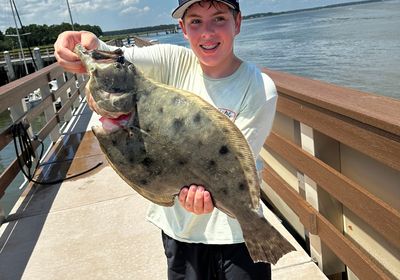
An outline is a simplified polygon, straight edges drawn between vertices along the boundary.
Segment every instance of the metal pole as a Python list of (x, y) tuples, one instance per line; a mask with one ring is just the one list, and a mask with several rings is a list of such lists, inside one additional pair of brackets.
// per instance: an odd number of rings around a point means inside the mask
[(10, 0), (10, 4), (14, 20), (19, 44), (21, 51), (23, 62), (25, 67), (26, 75), (30, 74), (29, 73), (25, 58), (24, 53), (22, 46), (21, 40), (18, 29), (17, 22), (15, 16), (14, 10), (12, 2), (12, 0)]
[(67, 5), (69, 13), (71, 24), (73, 32), (74, 30), (74, 25), (71, 12), (69, 2), (70, 1), (66, 0)]

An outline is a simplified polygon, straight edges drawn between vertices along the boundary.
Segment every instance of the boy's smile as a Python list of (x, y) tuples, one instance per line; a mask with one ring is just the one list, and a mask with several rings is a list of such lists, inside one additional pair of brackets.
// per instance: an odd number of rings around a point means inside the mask
[(234, 38), (240, 31), (241, 17), (239, 13), (235, 19), (230, 9), (227, 5), (219, 3), (212, 4), (201, 2), (193, 5), (187, 9), (183, 20), (179, 21), (185, 37), (189, 41), (191, 48), (198, 58), (204, 73), (208, 76), (214, 78), (219, 78), (228, 76), (234, 72), (240, 65), (241, 61), (234, 55), (233, 50)]

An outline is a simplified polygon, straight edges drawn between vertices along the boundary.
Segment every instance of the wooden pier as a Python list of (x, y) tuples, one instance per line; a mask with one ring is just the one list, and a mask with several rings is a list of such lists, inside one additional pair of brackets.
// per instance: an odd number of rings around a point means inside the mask
[[(265, 143), (261, 154), (265, 162), (262, 191), (262, 198), (273, 208), (273, 212), (264, 207), (267, 219), (298, 249), (283, 258), (273, 268), (273, 279), (396, 279), (400, 278), (400, 106), (400, 101), (357, 91), (265, 69), (275, 82), (279, 93), (277, 112), (272, 133)], [(43, 113), (47, 121), (44, 127), (36, 133), (42, 139), (49, 137), (53, 143), (51, 151), (44, 160), (37, 180), (53, 180), (73, 175), (102, 163), (88, 174), (48, 186), (30, 183), (11, 212), (2, 218), (0, 230), (0, 279), (166, 279), (166, 265), (158, 229), (144, 221), (147, 202), (123, 182), (106, 162), (90, 129), (91, 125), (98, 124), (98, 117), (87, 108), (83, 92), (86, 77), (65, 73), (58, 65), (54, 64), (0, 88), (0, 113), (10, 108), (14, 123), (22, 121), (29, 123), (38, 115)], [(0, 176), (0, 198), (20, 171), (17, 162), (13, 161)], [(42, 103), (27, 111), (22, 99), (37, 87), (41, 89)], [(0, 133), (0, 151), (12, 142), (11, 127)], [(48, 83), (57, 79), (59, 86), (57, 91), (51, 93)], [(53, 103), (61, 98), (61, 108), (56, 110)], [(33, 141), (34, 148), (39, 146), (38, 141)], [(297, 241), (306, 245), (304, 250)]]

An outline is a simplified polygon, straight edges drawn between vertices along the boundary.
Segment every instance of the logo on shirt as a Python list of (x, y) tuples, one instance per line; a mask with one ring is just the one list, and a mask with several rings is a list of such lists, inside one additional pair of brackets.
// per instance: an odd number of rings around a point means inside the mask
[(221, 112), (233, 122), (234, 122), (236, 118), (236, 114), (235, 112), (228, 109), (220, 108), (218, 108), (220, 111)]

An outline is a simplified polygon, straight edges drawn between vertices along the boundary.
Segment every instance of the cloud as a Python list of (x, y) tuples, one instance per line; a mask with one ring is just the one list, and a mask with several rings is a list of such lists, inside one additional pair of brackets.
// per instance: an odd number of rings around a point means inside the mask
[(126, 6), (129, 5), (135, 4), (139, 4), (140, 1), (138, 0), (123, 0), (122, 3), (122, 5)]
[(121, 11), (120, 14), (123, 15), (131, 14), (133, 15), (141, 13), (146, 13), (150, 11), (150, 7), (148, 6), (142, 7), (144, 8), (133, 7), (131, 6)]

